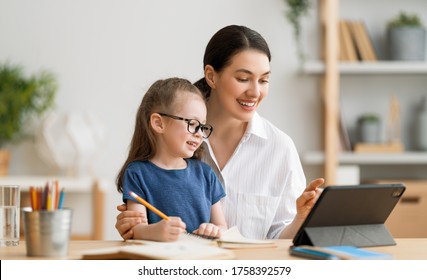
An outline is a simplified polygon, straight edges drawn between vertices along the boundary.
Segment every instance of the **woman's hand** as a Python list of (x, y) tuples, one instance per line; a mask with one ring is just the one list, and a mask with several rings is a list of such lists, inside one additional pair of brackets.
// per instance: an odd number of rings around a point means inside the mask
[(317, 178), (309, 183), (309, 184), (301, 195), (301, 196), (297, 198), (296, 203), (297, 213), (292, 223), (287, 226), (282, 232), (278, 238), (286, 239), (293, 238), (303, 223), (313, 207), (316, 202), (322, 191), (320, 187), (326, 181), (322, 178)]
[(304, 221), (313, 207), (320, 195), (323, 189), (319, 188), (326, 181), (322, 178), (317, 178), (309, 183), (309, 184), (306, 188), (301, 196), (297, 198), (296, 202), (297, 212), (297, 219), (300, 220)]
[(145, 214), (137, 211), (127, 210), (126, 204), (122, 204), (117, 206), (117, 210), (122, 213), (117, 214), (115, 227), (124, 240), (132, 239), (134, 235), (132, 228), (140, 223), (147, 224), (147, 218)]

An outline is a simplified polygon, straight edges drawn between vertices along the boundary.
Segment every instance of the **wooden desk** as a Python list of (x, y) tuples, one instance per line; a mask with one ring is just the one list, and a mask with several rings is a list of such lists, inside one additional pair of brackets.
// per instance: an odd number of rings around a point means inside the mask
[[(392, 254), (396, 260), (427, 260), (427, 238), (412, 238), (410, 239), (396, 239), (397, 245), (395, 246), (389, 246), (366, 248), (365, 249)], [(291, 240), (276, 240), (278, 247), (274, 248), (242, 249), (235, 249), (234, 251), (238, 260), (273, 260), (290, 259), (297, 260), (301, 258), (289, 256), (288, 249), (291, 244)], [(126, 242), (120, 241), (90, 240), (86, 241), (76, 240), (71, 240), (69, 246), (69, 255), (62, 259), (81, 259), (82, 252), (93, 249), (105, 248), (115, 246), (125, 246)], [(19, 246), (11, 247), (0, 247), (0, 260), (17, 260), (42, 259), (40, 258), (31, 258), (26, 256), (25, 241), (21, 241)]]

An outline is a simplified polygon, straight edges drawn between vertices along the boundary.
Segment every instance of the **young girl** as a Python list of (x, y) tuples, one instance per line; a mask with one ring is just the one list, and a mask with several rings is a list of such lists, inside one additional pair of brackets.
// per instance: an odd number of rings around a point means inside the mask
[[(120, 171), (117, 178), (117, 190), (123, 194), (123, 199), (129, 210), (135, 210), (146, 214), (149, 223), (141, 223), (132, 228), (134, 234), (133, 238), (160, 241), (174, 241), (185, 231), (219, 238), (221, 230), (227, 227), (220, 203), (220, 199), (224, 197), (225, 193), (221, 184), (210, 167), (199, 160), (200, 152), (199, 148), (204, 138), (208, 138), (213, 130), (212, 126), (205, 124), (207, 112), (205, 101), (199, 90), (187, 80), (178, 78), (171, 78), (163, 80), (158, 80), (150, 87), (144, 96), (137, 112), (135, 128), (131, 143), (128, 157)], [(129, 193), (131, 190), (170, 217), (169, 221), (165, 220), (136, 201)]]

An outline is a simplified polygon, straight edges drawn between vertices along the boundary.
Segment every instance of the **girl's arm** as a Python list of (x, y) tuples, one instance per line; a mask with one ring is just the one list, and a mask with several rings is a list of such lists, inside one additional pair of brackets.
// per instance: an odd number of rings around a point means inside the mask
[(201, 224), (197, 230), (193, 231), (193, 233), (201, 235), (204, 235), (214, 237), (220, 237), (221, 235), (221, 231), (225, 230), (227, 229), (227, 225), (220, 202), (218, 202), (211, 206), (211, 218), (210, 223), (205, 223)]
[[(132, 230), (134, 234), (133, 239), (140, 239), (158, 241), (166, 241), (168, 242), (177, 240), (180, 234), (184, 232), (186, 227), (184, 222), (178, 217), (169, 217), (169, 220), (163, 220), (159, 222), (152, 224), (144, 223), (140, 223), (134, 226)], [(138, 211), (139, 212), (146, 213), (146, 208), (142, 205), (138, 203), (128, 200), (127, 205), (128, 210)]]
[(224, 214), (222, 208), (221, 204), (218, 200), (218, 202), (211, 206), (211, 223), (217, 226), (222, 230), (226, 230), (228, 228)]

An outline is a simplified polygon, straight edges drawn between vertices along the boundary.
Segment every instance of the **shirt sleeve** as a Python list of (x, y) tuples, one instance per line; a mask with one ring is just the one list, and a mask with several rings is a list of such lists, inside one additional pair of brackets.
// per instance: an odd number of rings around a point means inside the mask
[(133, 200), (131, 201), (138, 202), (128, 193), (131, 191), (135, 193), (144, 199), (146, 199), (146, 195), (144, 191), (142, 189), (140, 185), (140, 172), (136, 172), (139, 170), (135, 170), (135, 168), (131, 163), (126, 169), (123, 178), (123, 192), (122, 199), (125, 204), (128, 200)]
[(219, 201), (224, 197), (226, 196), (224, 189), (218, 178), (214, 172), (212, 171), (214, 170), (210, 170), (209, 173), (210, 180), (211, 184), (211, 197), (212, 205), (213, 205)]
[(281, 182), (283, 191), (279, 201), (278, 208), (273, 219), (271, 226), (267, 234), (267, 239), (277, 239), (285, 228), (292, 222), (296, 215), (296, 200), (303, 192), (306, 186), (306, 181), (300, 159), (295, 146), (293, 142), (289, 140), (287, 153), (284, 157), (284, 161), (287, 167), (287, 175), (285, 180)]

